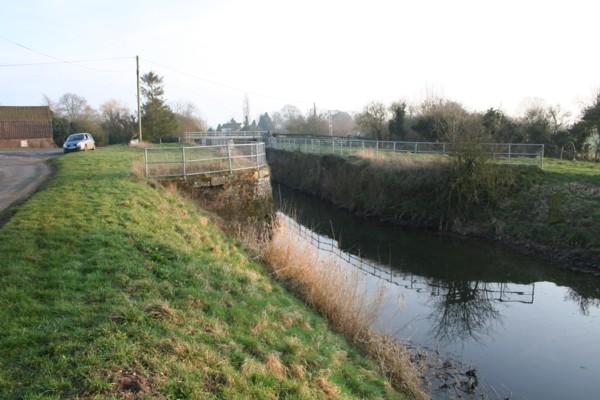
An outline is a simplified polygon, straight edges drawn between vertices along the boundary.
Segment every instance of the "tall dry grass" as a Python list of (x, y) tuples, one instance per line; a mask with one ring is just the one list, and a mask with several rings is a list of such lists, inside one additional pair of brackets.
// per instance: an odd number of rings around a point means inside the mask
[(449, 161), (448, 157), (440, 155), (434, 155), (402, 153), (377, 152), (371, 149), (359, 150), (354, 156), (371, 161), (374, 164), (380, 166), (386, 166), (390, 168), (404, 169), (411, 168), (431, 167), (433, 165), (447, 165)]
[(335, 329), (344, 335), (376, 362), (380, 370), (389, 380), (393, 387), (406, 393), (410, 393), (415, 399), (427, 399), (428, 395), (422, 389), (419, 371), (410, 359), (410, 355), (403, 345), (391, 337), (374, 331), (371, 327), (378, 313), (384, 293), (380, 290), (377, 296), (368, 295), (357, 272), (350, 271), (332, 258), (320, 256), (317, 249), (302, 241), (284, 224), (276, 224), (269, 241), (264, 242), (262, 255), (276, 277), (283, 281), (295, 291), (310, 305), (327, 318)]

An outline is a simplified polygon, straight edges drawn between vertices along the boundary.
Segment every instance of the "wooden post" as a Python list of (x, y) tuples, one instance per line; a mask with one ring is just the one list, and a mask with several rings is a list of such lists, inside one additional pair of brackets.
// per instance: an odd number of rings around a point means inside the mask
[(137, 88), (137, 112), (138, 126), (138, 130), (139, 142), (143, 141), (142, 134), (141, 110), (140, 107), (140, 84), (139, 63), (139, 56), (136, 56), (136, 66)]
[(148, 150), (146, 147), (144, 150), (145, 172), (145, 175), (147, 179), (148, 177)]

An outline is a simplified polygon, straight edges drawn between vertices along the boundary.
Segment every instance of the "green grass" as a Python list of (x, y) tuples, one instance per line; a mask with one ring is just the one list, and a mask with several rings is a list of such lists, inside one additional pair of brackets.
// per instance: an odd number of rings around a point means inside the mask
[(560, 183), (582, 183), (600, 186), (600, 163), (598, 163), (587, 161), (571, 161), (546, 158), (544, 164), (545, 179), (547, 182)]
[(142, 151), (123, 147), (111, 147), (91, 152), (70, 154), (55, 160), (57, 173), (45, 188), (16, 209), (12, 218), (0, 231), (0, 399), (125, 398), (209, 399), (214, 398), (330, 398), (337, 392), (341, 398), (405, 398), (392, 390), (373, 365), (342, 338), (330, 330), (326, 322), (276, 282), (234, 242), (217, 229), (199, 209), (173, 192), (150, 186), (130, 175), (132, 160), (142, 158)]
[(543, 244), (553, 251), (561, 251), (571, 253), (571, 257), (581, 262), (594, 264), (596, 260), (600, 260), (600, 164), (586, 161), (564, 161), (546, 158), (544, 164), (544, 170), (531, 170), (524, 176), (525, 188), (515, 195), (506, 206), (498, 210), (498, 215), (503, 221), (502, 231), (517, 241)]

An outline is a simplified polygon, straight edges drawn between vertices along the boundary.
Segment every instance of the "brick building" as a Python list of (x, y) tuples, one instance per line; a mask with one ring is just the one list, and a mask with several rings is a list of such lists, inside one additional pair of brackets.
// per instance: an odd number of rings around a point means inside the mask
[(5, 147), (57, 147), (53, 141), (52, 122), (52, 115), (48, 106), (0, 106), (0, 148)]

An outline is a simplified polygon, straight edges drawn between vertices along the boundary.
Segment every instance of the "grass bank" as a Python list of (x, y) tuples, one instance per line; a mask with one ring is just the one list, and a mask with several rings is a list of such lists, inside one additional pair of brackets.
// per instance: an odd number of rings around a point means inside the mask
[(544, 170), (528, 167), (490, 165), (499, 172), (480, 177), (459, 174), (448, 160), (422, 160), (410, 158), (376, 159), (307, 154), (270, 149), (268, 155), (274, 180), (294, 188), (314, 194), (359, 215), (376, 218), (398, 224), (489, 238), (507, 243), (525, 252), (535, 253), (549, 259), (562, 260), (576, 266), (595, 268), (600, 267), (600, 166), (592, 163), (546, 159)]
[(331, 329), (325, 320), (277, 283), (231, 239), (225, 236), (196, 206), (173, 191), (151, 186), (131, 176), (131, 163), (142, 154), (138, 150), (112, 146), (92, 152), (70, 154), (55, 160), (57, 172), (44, 189), (14, 211), (12, 218), (0, 231), (0, 398), (54, 399), (71, 398), (117, 399), (152, 398), (193, 399), (232, 398), (407, 398), (393, 389), (374, 364)]

